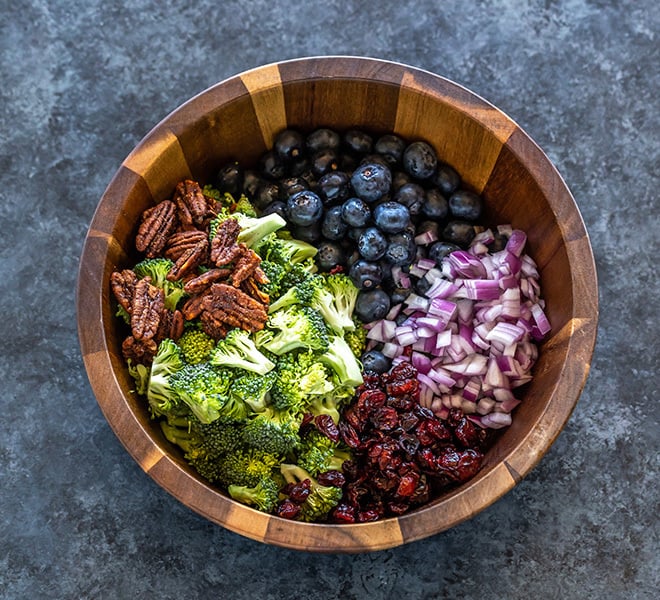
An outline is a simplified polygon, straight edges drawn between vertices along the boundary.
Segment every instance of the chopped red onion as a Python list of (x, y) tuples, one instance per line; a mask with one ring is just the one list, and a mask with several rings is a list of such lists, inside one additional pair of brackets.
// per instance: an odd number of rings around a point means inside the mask
[(415, 244), (422, 246), (428, 245), (438, 240), (438, 236), (436, 232), (430, 230), (417, 235), (414, 239)]

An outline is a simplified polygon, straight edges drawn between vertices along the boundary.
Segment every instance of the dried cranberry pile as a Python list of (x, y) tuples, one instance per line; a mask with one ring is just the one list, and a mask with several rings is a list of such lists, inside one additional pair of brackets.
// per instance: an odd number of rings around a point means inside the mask
[(419, 387), (416, 369), (409, 363), (399, 363), (388, 373), (380, 375), (372, 373), (366, 374), (364, 384), (357, 390), (355, 401), (345, 410), (339, 426), (341, 438), (353, 451), (354, 459), (343, 464), (345, 480), (343, 500), (331, 513), (331, 521), (338, 523), (365, 522), (400, 515), (415, 507), (425, 503), (452, 486), (472, 478), (481, 466), (488, 433), (467, 420), (460, 409), (453, 409), (446, 420), (440, 420), (430, 410), (418, 405)]

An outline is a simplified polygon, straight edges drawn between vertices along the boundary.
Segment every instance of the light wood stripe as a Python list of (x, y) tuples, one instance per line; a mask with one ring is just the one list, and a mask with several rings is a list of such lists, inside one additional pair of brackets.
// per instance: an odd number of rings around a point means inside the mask
[(153, 198), (158, 200), (168, 198), (178, 182), (182, 179), (191, 177), (191, 172), (178, 139), (170, 130), (164, 128), (150, 134), (124, 161), (123, 166), (144, 179)]
[(285, 103), (280, 73), (277, 64), (246, 72), (240, 77), (243, 83), (250, 93), (253, 105), (266, 147), (271, 148), (277, 133), (286, 127), (287, 123)]

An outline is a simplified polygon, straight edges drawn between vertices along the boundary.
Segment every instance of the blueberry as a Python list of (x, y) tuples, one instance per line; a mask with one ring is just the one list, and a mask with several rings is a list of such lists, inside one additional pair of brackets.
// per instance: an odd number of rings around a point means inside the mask
[(404, 151), (403, 158), (403, 167), (406, 172), (416, 179), (422, 180), (430, 178), (435, 172), (437, 165), (437, 157), (435, 151), (428, 143), (421, 141), (417, 141), (408, 145)]
[(402, 204), (408, 208), (410, 215), (417, 215), (422, 212), (426, 197), (424, 189), (418, 183), (406, 183), (399, 188), (394, 194), (392, 198), (393, 200)]
[(449, 199), (449, 209), (453, 217), (470, 221), (475, 221), (480, 217), (482, 209), (482, 201), (480, 196), (468, 190), (457, 190)]
[(402, 232), (389, 237), (389, 243), (385, 255), (386, 260), (393, 265), (402, 266), (411, 264), (415, 258), (417, 246), (412, 235), (406, 232)]
[(388, 243), (387, 239), (383, 233), (376, 227), (368, 227), (363, 232), (358, 239), (357, 244), (358, 250), (363, 258), (369, 261), (375, 261), (381, 258), (385, 254)]
[(460, 250), (460, 247), (455, 244), (439, 241), (433, 244), (429, 249), (428, 253), (428, 257), (433, 260), (439, 265), (443, 258), (452, 252)]
[(350, 190), (350, 177), (345, 171), (331, 171), (320, 177), (317, 183), (316, 190), (326, 205), (340, 203), (348, 198)]
[(421, 278), (414, 282), (414, 289), (417, 294), (424, 296), (429, 289), (431, 288), (432, 284), (430, 281), (425, 278)]
[(392, 304), (394, 305), (403, 303), (407, 298), (411, 292), (410, 288), (396, 287), (390, 290), (390, 299)]
[(442, 236), (445, 241), (455, 244), (463, 248), (467, 248), (474, 238), (476, 233), (472, 224), (464, 221), (454, 220), (448, 223), (442, 232)]
[(290, 225), (290, 230), (293, 237), (311, 244), (315, 244), (321, 240), (322, 240), (321, 225), (320, 221), (307, 226), (299, 226), (294, 224)]
[(326, 239), (336, 241), (343, 239), (348, 229), (348, 225), (341, 219), (341, 206), (333, 206), (326, 210), (322, 220), (321, 230), (322, 234)]
[(259, 162), (259, 170), (262, 175), (268, 179), (273, 180), (279, 180), (285, 176), (286, 168), (284, 162), (274, 150), (269, 150), (261, 155)]
[(271, 203), (276, 200), (281, 200), (281, 189), (277, 182), (264, 181), (257, 189), (253, 197), (256, 208), (262, 210)]
[(356, 243), (362, 234), (366, 229), (367, 228), (359, 227), (351, 227), (348, 231), (347, 236), (349, 239)]
[(397, 233), (402, 231), (407, 227), (410, 222), (410, 212), (408, 208), (399, 202), (391, 201), (387, 201), (376, 206), (373, 214), (376, 225), (385, 233)]
[(445, 218), (448, 213), (448, 203), (446, 199), (442, 194), (438, 188), (434, 187), (426, 190), (425, 194), (426, 198), (422, 208), (422, 214), (429, 219), (439, 221)]
[(384, 156), (391, 165), (393, 165), (401, 162), (406, 145), (405, 141), (397, 135), (391, 134), (386, 134), (378, 138), (374, 146), (374, 151)]
[(363, 290), (359, 292), (355, 306), (355, 313), (360, 320), (366, 323), (384, 318), (390, 310), (391, 303), (390, 298), (386, 292), (380, 288), (376, 288), (371, 290)]
[(413, 181), (409, 174), (408, 174), (403, 171), (395, 171), (392, 176), (392, 183), (391, 188), (392, 192), (396, 192), (399, 188), (408, 183), (413, 183)]
[(321, 271), (329, 271), (338, 266), (343, 266), (346, 260), (346, 256), (344, 251), (338, 243), (331, 241), (323, 241), (318, 244), (318, 251), (315, 259), (317, 265)]
[(345, 201), (342, 206), (342, 218), (350, 227), (362, 227), (367, 224), (372, 215), (368, 204), (359, 198), (353, 197)]
[(285, 129), (276, 136), (274, 143), (274, 147), (275, 151), (282, 160), (286, 162), (300, 159), (305, 151), (305, 140), (302, 134), (298, 131), (291, 129)]
[(439, 163), (435, 172), (431, 179), (431, 182), (440, 189), (440, 190), (447, 198), (458, 188), (461, 182), (461, 179), (458, 173), (450, 166), (444, 163)]
[(237, 162), (233, 162), (222, 167), (218, 172), (216, 178), (216, 186), (219, 191), (223, 193), (228, 193), (237, 198), (239, 197), (242, 191), (244, 174), (242, 169)]
[(306, 180), (299, 176), (293, 176), (282, 179), (279, 183), (281, 199), (286, 202), (288, 198), (298, 192), (311, 188)]
[(304, 190), (294, 194), (287, 199), (287, 210), (288, 220), (297, 225), (305, 227), (320, 221), (323, 213), (323, 205), (319, 196), (311, 190)]
[(344, 144), (348, 152), (354, 154), (367, 154), (372, 152), (373, 144), (373, 139), (370, 135), (363, 131), (354, 129), (352, 129), (345, 132), (344, 137)]
[(508, 240), (507, 236), (498, 232), (494, 232), (494, 240), (488, 246), (489, 252), (493, 253), (498, 252), (504, 249)]
[(382, 268), (378, 263), (370, 262), (363, 259), (358, 259), (351, 267), (349, 271), (349, 276), (355, 285), (361, 290), (371, 289), (377, 287), (382, 281)]
[(364, 353), (361, 357), (361, 363), (365, 372), (373, 372), (379, 374), (387, 373), (391, 366), (391, 360), (384, 355), (381, 351), (373, 349)]
[(365, 202), (372, 203), (380, 199), (388, 193), (391, 185), (391, 171), (386, 167), (381, 164), (375, 163), (366, 163), (358, 166), (353, 173), (351, 179), (351, 183), (357, 196), (364, 200)]
[(332, 149), (321, 149), (312, 155), (310, 164), (312, 172), (316, 178), (320, 178), (327, 173), (338, 170), (340, 163), (339, 155), (337, 151)]
[(306, 146), (309, 152), (313, 154), (320, 150), (325, 149), (339, 150), (341, 143), (341, 137), (337, 132), (328, 128), (319, 128), (308, 135), (306, 139)]
[(425, 220), (418, 223), (416, 227), (415, 235), (419, 235), (425, 233), (430, 232), (436, 236), (437, 239), (440, 236), (439, 225), (436, 221)]
[(250, 169), (245, 171), (243, 175), (242, 192), (249, 198), (253, 198), (255, 195), (259, 186), (263, 184), (265, 180), (259, 172), (255, 170)]
[(275, 200), (266, 206), (261, 212), (261, 216), (264, 216), (275, 213), (282, 217), (284, 219), (286, 219), (286, 205), (283, 201)]

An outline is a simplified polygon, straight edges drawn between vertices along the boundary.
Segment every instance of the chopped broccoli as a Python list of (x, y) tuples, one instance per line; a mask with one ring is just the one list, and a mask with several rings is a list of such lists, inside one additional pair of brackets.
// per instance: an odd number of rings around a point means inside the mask
[(180, 349), (170, 338), (161, 341), (156, 354), (151, 365), (146, 393), (150, 408), (153, 415), (162, 415), (177, 407), (179, 403), (177, 394), (174, 389), (174, 379), (180, 371), (184, 368), (184, 364)]
[(269, 313), (276, 312), (282, 308), (295, 304), (300, 304), (311, 307), (320, 313), (328, 326), (338, 334), (342, 334), (348, 330), (353, 330), (355, 326), (352, 315), (358, 293), (358, 289), (346, 275), (340, 274), (325, 276), (314, 274), (306, 278), (283, 294), (269, 306)]
[(256, 485), (251, 487), (236, 485), (228, 485), (228, 494), (235, 500), (244, 504), (253, 505), (257, 507), (261, 512), (272, 513), (275, 509), (279, 499), (279, 486), (274, 479), (269, 477), (260, 480)]
[(243, 214), (247, 216), (255, 218), (258, 216), (255, 207), (245, 195), (241, 195), (239, 199), (235, 203), (232, 208), (234, 212)]
[(246, 450), (240, 448), (218, 460), (217, 478), (224, 486), (237, 485), (252, 487), (257, 485), (262, 479), (272, 477), (280, 462), (279, 457), (261, 450), (252, 448)]
[(211, 354), (210, 360), (211, 364), (218, 366), (239, 368), (257, 373), (263, 375), (274, 368), (274, 363), (267, 358), (258, 348), (248, 332), (239, 328), (236, 328), (229, 331), (224, 339), (218, 341), (215, 348)]
[(190, 364), (195, 364), (208, 361), (211, 353), (215, 346), (215, 340), (200, 329), (194, 328), (187, 328), (177, 341), (185, 361)]
[(283, 237), (285, 232), (281, 232), (276, 236), (269, 236), (254, 248), (264, 261), (270, 261), (286, 267), (290, 265), (300, 263), (314, 257), (318, 251), (316, 247), (306, 242), (289, 237)]
[(118, 304), (117, 309), (115, 316), (120, 318), (128, 325), (132, 324), (131, 323), (131, 316), (129, 312), (120, 304)]
[(296, 417), (285, 411), (279, 411), (269, 408), (249, 420), (243, 429), (243, 440), (246, 445), (253, 448), (257, 448), (281, 458), (293, 451), (300, 441), (299, 432), (302, 416)]
[(148, 390), (150, 371), (150, 367), (139, 363), (134, 364), (129, 358), (127, 361), (129, 374), (132, 376), (135, 381), (136, 387), (135, 392), (140, 395), (146, 395)]
[(169, 280), (167, 276), (174, 264), (172, 260), (162, 257), (144, 259), (133, 267), (133, 272), (141, 279), (149, 276), (153, 285), (163, 290), (165, 308), (174, 311), (181, 298), (185, 295), (183, 287), (183, 282), (179, 280)]
[(271, 300), (275, 299), (280, 296), (283, 290), (282, 285), (283, 281), (287, 274), (287, 270), (284, 266), (268, 260), (262, 260), (260, 266), (268, 279), (268, 283), (261, 285), (261, 289), (267, 294)]
[(234, 376), (229, 369), (217, 368), (208, 363), (199, 363), (197, 364), (186, 364), (171, 377), (171, 385), (178, 398), (182, 400), (202, 423), (210, 423), (220, 417), (221, 411), (228, 416), (233, 413), (229, 395), (229, 390)]
[(265, 328), (255, 334), (255, 342), (259, 348), (263, 348), (278, 355), (290, 352), (295, 349), (302, 348), (309, 350), (324, 351), (328, 346), (328, 334), (327, 327), (320, 313), (310, 307), (294, 304), (270, 314)]
[(320, 484), (303, 468), (298, 465), (285, 463), (280, 466), (280, 470), (286, 482), (296, 484), (307, 479), (311, 482), (311, 491), (305, 502), (301, 505), (300, 520), (308, 522), (324, 520), (332, 509), (340, 502), (343, 493), (341, 487), (328, 486), (324, 486)]
[(244, 243), (251, 248), (256, 245), (263, 239), (286, 225), (286, 221), (276, 213), (272, 213), (262, 217), (254, 217), (239, 212), (231, 213), (228, 209), (224, 209), (210, 222), (209, 235), (209, 239), (213, 239), (219, 223), (229, 218), (233, 218), (237, 220), (241, 229), (237, 238), (237, 243)]
[(275, 381), (276, 377), (275, 371), (272, 370), (264, 375), (248, 371), (245, 371), (235, 379), (232, 385), (231, 390), (232, 395), (236, 395), (242, 399), (249, 407), (254, 412), (263, 412), (269, 404), (270, 398), (269, 393)]
[(350, 452), (346, 449), (342, 449), (339, 445), (314, 428), (303, 437), (297, 452), (297, 464), (315, 477), (319, 474), (331, 470), (337, 470), (341, 471), (343, 463), (351, 458)]
[(353, 330), (344, 331), (344, 338), (356, 358), (360, 359), (365, 350), (367, 341), (367, 330), (362, 322), (358, 318), (354, 316), (353, 319), (355, 326)]
[(338, 379), (342, 385), (356, 387), (362, 384), (363, 380), (360, 363), (353, 353), (350, 347), (344, 338), (340, 335), (331, 335), (329, 345), (327, 351), (320, 355), (319, 360), (328, 366), (332, 368)]
[(225, 196), (225, 195), (212, 185), (208, 184), (203, 187), (202, 192), (204, 196), (214, 199), (218, 202), (222, 202)]

